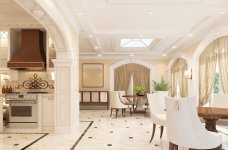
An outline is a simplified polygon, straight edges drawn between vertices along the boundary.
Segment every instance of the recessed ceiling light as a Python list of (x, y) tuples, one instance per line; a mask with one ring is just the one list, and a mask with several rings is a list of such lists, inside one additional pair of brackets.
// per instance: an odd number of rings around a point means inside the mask
[(150, 10), (148, 14), (151, 15), (154, 13), (151, 11)]
[(222, 14), (226, 13), (223, 11), (218, 12), (221, 14)]
[(98, 46), (94, 46), (95, 51), (96, 50), (100, 48)]
[(79, 12), (78, 14), (79, 16), (82, 15), (82, 12)]
[(92, 38), (94, 36), (91, 34), (87, 36), (90, 38)]
[(98, 53), (98, 57), (101, 57), (103, 55), (99, 54)]
[(133, 54), (129, 55), (132, 57), (135, 55)]
[(174, 46), (173, 45), (172, 49), (176, 49), (178, 47)]
[(167, 54), (165, 53), (161, 56), (167, 56)]
[(187, 36), (192, 37), (193, 37), (193, 34), (190, 34)]

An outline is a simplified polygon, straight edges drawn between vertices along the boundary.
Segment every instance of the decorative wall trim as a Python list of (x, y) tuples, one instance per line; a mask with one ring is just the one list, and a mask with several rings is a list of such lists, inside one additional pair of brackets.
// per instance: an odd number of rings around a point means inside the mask
[(22, 84), (23, 85), (19, 85), (15, 88), (18, 89), (24, 88), (27, 89), (48, 89), (46, 88), (54, 89), (54, 86), (49, 84), (48, 81), (41, 79), (43, 78), (38, 78), (38, 75), (35, 73), (33, 76), (33, 78), (29, 78), (29, 79), (24, 81)]

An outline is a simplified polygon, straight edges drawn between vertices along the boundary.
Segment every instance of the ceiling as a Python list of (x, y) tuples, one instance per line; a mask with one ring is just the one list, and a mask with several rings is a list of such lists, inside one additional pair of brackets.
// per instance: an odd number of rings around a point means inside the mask
[[(116, 57), (116, 58), (133, 56), (143, 58), (167, 58), (172, 56), (174, 52), (181, 51), (202, 39), (209, 32), (211, 28), (226, 22), (228, 13), (228, 0), (66, 0), (74, 16), (81, 26), (80, 35), (80, 52), (81, 58), (94, 57), (100, 54), (105, 58)], [(126, 48), (120, 47), (120, 38), (131, 38), (135, 39), (142, 38), (150, 38), (154, 39), (151, 45), (145, 48)]]
[[(215, 26), (227, 23), (228, 19), (228, 0), (145, 0), (65, 0), (64, 3), (68, 6), (69, 10), (67, 10), (59, 4), (59, 7), (63, 12), (70, 11), (73, 17), (80, 25), (80, 58), (100, 58), (98, 55), (100, 54), (102, 58), (117, 58), (119, 59), (128, 57), (151, 58), (149, 59), (156, 58), (161, 59), (169, 58), (177, 52), (181, 51), (204, 38), (209, 31)], [(41, 26), (38, 22), (26, 12), (13, 2), (13, 0), (0, 0), (0, 27), (17, 27)], [(142, 48), (125, 48), (120, 46), (120, 41), (122, 38), (131, 39), (137, 39), (146, 38), (153, 39), (153, 41), (148, 47)]]

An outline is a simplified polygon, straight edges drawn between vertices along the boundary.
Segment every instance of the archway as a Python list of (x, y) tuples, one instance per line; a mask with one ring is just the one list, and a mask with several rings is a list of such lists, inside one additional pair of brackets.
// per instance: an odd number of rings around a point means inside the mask
[[(169, 63), (168, 66), (168, 79), (170, 84), (171, 82), (171, 68), (177, 59), (181, 58), (186, 60), (188, 67), (188, 69), (191, 69), (192, 67), (192, 61), (190, 56), (184, 53), (179, 53), (173, 57), (172, 58)], [(192, 84), (191, 85), (191, 80), (188, 80), (188, 87), (187, 85), (188, 89), (188, 96), (192, 96), (191, 88)]]
[(153, 88), (152, 87), (152, 80), (154, 80), (154, 67), (153, 65), (142, 60), (132, 59), (126, 59), (121, 61), (120, 61), (110, 66), (110, 91), (114, 91), (114, 81), (115, 79), (114, 74), (114, 70), (119, 67), (123, 65), (131, 63), (138, 64), (150, 69), (150, 91), (148, 92), (151, 92)]
[(208, 35), (199, 45), (195, 51), (193, 55), (192, 62), (192, 69), (193, 73), (192, 77), (193, 77), (191, 89), (192, 94), (195, 95), (199, 100), (199, 89), (194, 87), (199, 87), (199, 58), (204, 49), (213, 41), (218, 38), (223, 36), (228, 35), (228, 27), (227, 25), (223, 25), (221, 26), (220, 26), (211, 31)]
[[(79, 48), (79, 36), (77, 31), (71, 25), (56, 5), (55, 1), (35, 0), (14, 0), (19, 5), (38, 21), (41, 25), (45, 28), (52, 38), (56, 51), (57, 59), (53, 61), (54, 65), (56, 78), (55, 83), (55, 95), (54, 106), (55, 110), (54, 113), (55, 123), (54, 127), (56, 132), (61, 133), (67, 133), (71, 132), (77, 128), (79, 124), (79, 73), (75, 70), (79, 70), (79, 62), (78, 58)], [(64, 82), (64, 89), (63, 87)]]

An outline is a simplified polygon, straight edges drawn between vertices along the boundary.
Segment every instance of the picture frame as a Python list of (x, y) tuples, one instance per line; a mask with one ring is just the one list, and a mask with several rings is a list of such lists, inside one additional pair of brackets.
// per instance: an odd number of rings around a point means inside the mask
[(83, 63), (82, 66), (82, 87), (85, 88), (100, 88), (104, 87), (104, 64), (102, 63)]

